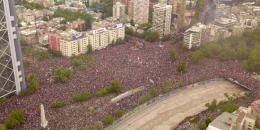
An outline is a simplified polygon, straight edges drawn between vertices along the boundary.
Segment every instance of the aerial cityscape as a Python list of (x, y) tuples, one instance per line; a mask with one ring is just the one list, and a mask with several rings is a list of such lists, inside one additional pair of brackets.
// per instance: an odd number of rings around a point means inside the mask
[(260, 130), (260, 0), (0, 0), (0, 130)]

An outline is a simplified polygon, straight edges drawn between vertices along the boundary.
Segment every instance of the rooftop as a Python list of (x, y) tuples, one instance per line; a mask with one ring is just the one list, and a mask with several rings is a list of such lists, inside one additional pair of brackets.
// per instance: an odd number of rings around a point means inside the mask
[(206, 25), (199, 23), (197, 25), (193, 26), (187, 30), (185, 31), (188, 32), (201, 32), (203, 28), (204, 30), (206, 27)]
[(233, 114), (225, 112), (224, 112), (213, 121), (211, 122), (209, 126), (217, 128), (223, 130), (230, 130), (232, 129), (234, 125), (236, 125), (237, 116)]

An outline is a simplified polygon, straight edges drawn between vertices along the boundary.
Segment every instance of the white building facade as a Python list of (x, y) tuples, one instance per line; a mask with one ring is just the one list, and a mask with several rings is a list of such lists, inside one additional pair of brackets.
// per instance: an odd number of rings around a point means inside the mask
[(171, 22), (172, 11), (172, 7), (171, 5), (167, 5), (167, 4), (161, 1), (161, 2), (153, 6), (153, 25), (152, 30), (159, 33), (159, 34), (163, 36), (166, 35), (170, 34)]

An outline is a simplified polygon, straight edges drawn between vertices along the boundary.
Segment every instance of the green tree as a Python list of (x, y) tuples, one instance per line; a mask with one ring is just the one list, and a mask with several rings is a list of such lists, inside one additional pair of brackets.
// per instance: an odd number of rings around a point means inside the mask
[(63, 25), (64, 26), (61, 26), (57, 29), (64, 31), (68, 28), (67, 27)]
[(171, 39), (171, 35), (165, 35), (164, 37), (163, 35), (162, 41), (165, 42), (170, 40)]
[(65, 18), (65, 21), (73, 21), (79, 19), (85, 20), (89, 20), (93, 21), (92, 15), (88, 14), (86, 14), (83, 12), (77, 12), (66, 9), (57, 8), (59, 9), (55, 10), (54, 15), (54, 17), (61, 17)]
[(4, 124), (0, 124), (0, 130), (6, 130), (6, 128)]
[(117, 93), (118, 94), (122, 92), (123, 88), (122, 84), (117, 80), (113, 80), (110, 85), (109, 91), (111, 91), (113, 93)]
[(126, 112), (122, 109), (117, 109), (115, 112), (116, 117), (118, 118), (122, 117), (125, 113)]
[(162, 92), (165, 93), (169, 92), (171, 88), (172, 85), (170, 80), (165, 80), (162, 85)]
[(104, 127), (104, 123), (100, 121), (97, 121), (96, 123), (95, 121), (94, 128), (92, 129), (97, 130), (102, 130)]
[(244, 65), (247, 70), (252, 71), (260, 71), (260, 50), (259, 52), (260, 48), (260, 45), (256, 45), (252, 51), (250, 53), (248, 59), (245, 63)]
[(84, 92), (77, 94), (73, 96), (73, 100), (77, 102), (80, 102), (88, 100), (92, 97), (92, 94), (89, 92)]
[(145, 39), (145, 40), (150, 42), (154, 42), (158, 40), (159, 40), (160, 36), (158, 32), (145, 31), (145, 32), (140, 35)]
[(87, 48), (87, 52), (88, 54), (92, 54), (93, 52), (93, 48), (91, 44), (88, 44)]
[(131, 18), (130, 23), (132, 26), (135, 26), (134, 20), (132, 19)]
[(108, 126), (106, 125), (111, 125), (113, 122), (113, 116), (112, 115), (109, 115), (105, 116), (102, 120), (102, 121), (104, 124), (104, 125)]
[(41, 60), (45, 59), (49, 57), (49, 55), (48, 51), (35, 48), (32, 46), (26, 46), (26, 53), (30, 54), (34, 57), (32, 58), (36, 58), (37, 60)]
[(49, 21), (48, 17), (46, 16), (44, 16), (43, 19), (43, 21)]
[(40, 4), (33, 2), (29, 2), (25, 0), (20, 0), (16, 2), (18, 5), (21, 5), (28, 9), (35, 10), (33, 9), (39, 10), (43, 10), (44, 8), (44, 6)]
[(54, 100), (51, 104), (51, 107), (54, 108), (60, 108), (65, 106), (66, 104), (67, 103), (63, 101), (59, 101), (57, 100), (55, 102)]
[(217, 107), (217, 100), (215, 99), (210, 103), (205, 104), (205, 105), (210, 111), (214, 111)]
[(180, 63), (177, 68), (178, 72), (180, 72), (182, 74), (186, 71), (187, 65), (187, 63), (185, 62), (181, 63)]
[(103, 0), (100, 2), (100, 6), (103, 14), (102, 13), (102, 18), (104, 18), (111, 17), (113, 14), (113, 1), (111, 0)]
[(149, 95), (153, 96), (151, 97), (155, 97), (159, 94), (158, 93), (156, 89), (155, 86), (151, 86), (148, 90)]
[(123, 87), (121, 83), (118, 81), (117, 80), (113, 80), (108, 86), (99, 90), (96, 94), (96, 96), (100, 96), (98, 97), (113, 93), (119, 94), (120, 93), (123, 91)]
[(239, 42), (239, 43), (236, 49), (237, 54), (237, 58), (241, 60), (243, 60), (247, 58), (249, 54), (248, 53), (248, 49), (246, 43), (243, 41)]
[(65, 68), (61, 67), (57, 67), (59, 68), (55, 68), (53, 72), (54, 72), (54, 79), (55, 81), (64, 82), (68, 80), (71, 76), (72, 73), (70, 69)]
[(239, 108), (239, 105), (238, 105), (234, 103), (225, 103), (221, 105), (221, 109), (223, 112), (227, 112), (231, 113), (235, 111)]
[(177, 57), (176, 50), (173, 48), (172, 48), (169, 53), (170, 54), (170, 58), (172, 62), (176, 61)]
[(206, 58), (204, 54), (201, 50), (197, 50), (197, 51), (192, 52), (190, 56), (191, 59), (193, 63), (200, 63), (201, 62)]
[(25, 112), (21, 109), (17, 109), (12, 111), (7, 115), (7, 116), (4, 121), (4, 123), (6, 127), (6, 128), (11, 129), (12, 129), (24, 123), (25, 123), (26, 117), (26, 116)]
[(144, 94), (138, 98), (139, 105), (140, 104), (142, 104), (148, 101), (152, 98), (152, 95), (150, 93), (146, 93)]
[(27, 89), (21, 91), (20, 95), (23, 96), (33, 94), (39, 87), (39, 82), (37, 78), (33, 75), (30, 75), (26, 77), (27, 87)]
[(132, 28), (126, 27), (125, 32), (126, 34), (130, 35), (134, 35), (134, 30)]

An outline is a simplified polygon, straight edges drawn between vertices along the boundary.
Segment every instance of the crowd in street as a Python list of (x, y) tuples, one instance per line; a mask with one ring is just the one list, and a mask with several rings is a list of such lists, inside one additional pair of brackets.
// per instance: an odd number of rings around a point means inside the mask
[[(33, 94), (25, 97), (13, 96), (6, 103), (0, 104), (0, 122), (2, 122), (7, 113), (16, 108), (21, 108), (25, 110), (27, 115), (27, 122), (18, 129), (31, 129), (35, 128), (40, 129), (40, 111), (39, 107), (41, 103), (44, 104), (46, 111), (46, 117), (49, 122), (49, 126), (51, 130), (65, 130), (74, 129), (78, 130), (92, 125), (103, 118), (103, 116), (110, 114), (114, 115), (116, 110), (120, 108), (128, 111), (139, 105), (139, 97), (144, 94), (149, 87), (154, 86), (160, 92), (161, 88), (160, 87), (165, 80), (170, 80), (173, 88), (181, 87), (204, 80), (207, 80), (215, 78), (232, 78), (249, 87), (254, 92), (259, 93), (260, 89), (260, 82), (251, 78), (249, 73), (245, 72), (241, 67), (239, 62), (233, 61), (221, 62), (216, 59), (208, 59), (208, 61), (201, 64), (194, 64), (189, 61), (188, 56), (189, 54), (187, 50), (183, 49), (177, 44), (173, 45), (170, 43), (146, 43), (145, 48), (137, 49), (129, 49), (134, 46), (131, 44), (124, 44), (97, 51), (92, 54), (95, 59), (95, 65), (82, 70), (73, 68), (71, 64), (69, 58), (52, 57), (39, 61), (31, 61), (31, 65), (25, 69), (27, 74), (33, 73), (40, 80), (40, 88)], [(125, 91), (138, 87), (145, 87), (144, 91), (139, 92), (116, 103), (111, 103), (110, 100), (117, 95), (110, 95), (103, 97), (92, 96), (94, 97), (88, 101), (80, 103), (71, 103), (63, 108), (57, 109), (51, 108), (51, 103), (56, 100), (71, 102), (71, 98), (76, 94), (81, 92), (88, 91), (94, 94), (100, 89), (108, 85), (113, 80), (117, 80), (121, 82)], [(66, 83), (59, 83), (52, 80), (52, 69), (59, 66), (61, 66), (73, 69), (72, 77)], [(176, 48), (177, 54), (177, 60), (173, 63), (169, 57), (169, 51), (172, 47)], [(187, 62), (187, 69), (185, 73), (181, 74), (177, 71), (178, 64), (185, 61)]]

